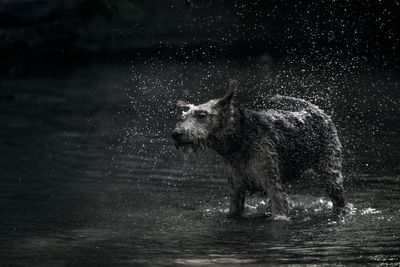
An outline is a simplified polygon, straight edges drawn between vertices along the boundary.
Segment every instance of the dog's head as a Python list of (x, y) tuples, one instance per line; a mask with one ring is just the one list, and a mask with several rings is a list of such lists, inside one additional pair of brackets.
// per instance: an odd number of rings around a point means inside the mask
[(191, 152), (195, 151), (199, 148), (205, 148), (209, 143), (210, 137), (220, 135), (227, 131), (233, 122), (233, 99), (238, 83), (236, 80), (231, 80), (229, 84), (228, 90), (224, 97), (218, 99), (214, 99), (199, 105), (194, 105), (180, 100), (177, 102), (177, 106), (182, 109), (182, 121), (178, 123), (172, 134), (176, 147), (185, 152)]

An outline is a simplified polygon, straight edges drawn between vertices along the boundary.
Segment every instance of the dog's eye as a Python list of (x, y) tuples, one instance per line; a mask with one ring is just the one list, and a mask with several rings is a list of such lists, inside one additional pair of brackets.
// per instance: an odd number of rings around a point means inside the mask
[(197, 113), (197, 117), (202, 119), (203, 118), (204, 118), (209, 114), (205, 111), (201, 111)]
[(182, 109), (182, 110), (186, 112), (191, 108), (188, 106), (184, 106), (180, 108)]

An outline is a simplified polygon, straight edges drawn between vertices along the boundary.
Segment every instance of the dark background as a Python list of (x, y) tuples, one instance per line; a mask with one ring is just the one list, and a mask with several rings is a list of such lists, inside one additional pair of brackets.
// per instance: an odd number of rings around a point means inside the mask
[(304, 56), (361, 57), (377, 64), (390, 64), (398, 66), (399, 58), (400, 34), (398, 29), (400, 8), (399, 1), (281, 1), (277, 0), (263, 1), (229, 1), (215, 0), (175, 1), (84, 0), (78, 1), (62, 1), (29, 0), (13, 1), (2, 0), (0, 11), (0, 44), (3, 70), (13, 72), (28, 68), (36, 69), (38, 65), (48, 62), (63, 64), (72, 58), (80, 60), (91, 58), (110, 58), (121, 61), (146, 57), (179, 57), (193, 60), (209, 57), (236, 57), (244, 58), (266, 52), (273, 56), (300, 55)]

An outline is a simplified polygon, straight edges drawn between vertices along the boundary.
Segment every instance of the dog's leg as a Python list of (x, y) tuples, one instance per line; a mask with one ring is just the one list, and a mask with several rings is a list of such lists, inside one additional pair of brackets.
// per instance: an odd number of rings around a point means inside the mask
[(332, 201), (334, 208), (341, 208), (345, 207), (344, 193), (343, 186), (343, 178), (340, 170), (334, 169), (330, 167), (324, 167), (318, 171), (320, 180), (324, 188), (326, 193), (328, 196)]
[(238, 187), (240, 188), (231, 189), (232, 191), (230, 197), (230, 205), (229, 216), (232, 217), (240, 217), (243, 215), (244, 209), (245, 195), (246, 191), (244, 187)]
[(240, 168), (235, 168), (226, 160), (224, 167), (226, 175), (227, 175), (230, 192), (230, 200), (229, 217), (238, 217), (243, 216), (246, 191), (246, 187), (245, 183), (243, 179), (244, 177), (244, 173), (240, 171)]
[(274, 218), (285, 217), (289, 216), (289, 207), (287, 194), (285, 192), (279, 176), (271, 176), (271, 173), (267, 178), (268, 182), (267, 189), (267, 193), (269, 197), (271, 205), (271, 213)]
[(254, 153), (248, 163), (247, 166), (246, 172), (249, 176), (250, 180), (268, 195), (271, 205), (271, 213), (274, 218), (281, 219), (287, 218), (289, 215), (289, 207), (287, 194), (285, 193), (280, 174), (278, 153), (276, 151), (274, 143), (267, 137), (259, 142), (253, 144)]
[(314, 170), (317, 172), (320, 182), (323, 186), (328, 197), (332, 200), (334, 208), (340, 208), (345, 207), (344, 193), (343, 186), (343, 177), (341, 171), (341, 151), (338, 145), (330, 149), (326, 152), (319, 165), (317, 170)]
[(261, 150), (263, 151), (253, 158), (250, 164), (251, 168), (251, 172), (254, 177), (255, 184), (261, 185), (262, 189), (266, 192), (270, 200), (271, 206), (271, 213), (273, 217), (278, 218), (283, 218), (289, 216), (289, 207), (287, 194), (285, 193), (281, 178), (278, 161), (276, 153), (273, 153), (274, 149), (270, 146), (271, 148), (267, 150)]

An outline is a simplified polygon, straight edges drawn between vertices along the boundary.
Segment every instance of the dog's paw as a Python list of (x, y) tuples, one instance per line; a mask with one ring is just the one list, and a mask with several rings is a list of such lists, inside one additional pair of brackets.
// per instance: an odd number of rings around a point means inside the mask
[(349, 203), (346, 203), (343, 207), (333, 206), (333, 211), (334, 213), (339, 215), (350, 214), (354, 212), (354, 208), (353, 204)]
[(242, 214), (238, 213), (228, 213), (227, 216), (228, 219), (238, 219), (242, 218)]

